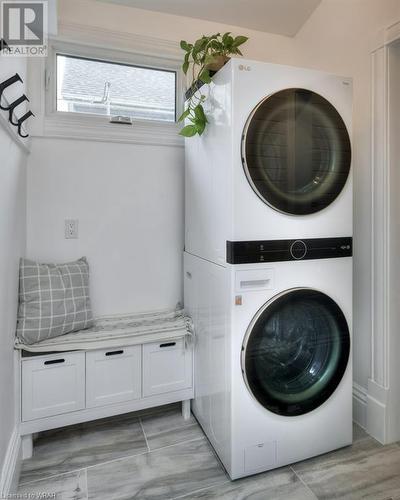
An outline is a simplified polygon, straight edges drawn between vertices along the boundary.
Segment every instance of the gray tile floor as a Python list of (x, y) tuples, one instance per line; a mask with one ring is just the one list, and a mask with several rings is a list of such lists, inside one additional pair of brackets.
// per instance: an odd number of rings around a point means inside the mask
[(400, 445), (382, 446), (364, 433), (360, 428), (355, 427), (353, 446), (293, 465), (233, 482), (229, 480), (193, 417), (188, 422), (182, 419), (179, 404), (169, 406), (42, 433), (35, 441), (33, 458), (23, 462), (19, 491), (21, 498), (45, 493), (56, 494), (57, 499), (89, 500), (167, 499), (184, 498), (188, 499), (255, 500), (295, 500), (340, 499), (400, 500)]

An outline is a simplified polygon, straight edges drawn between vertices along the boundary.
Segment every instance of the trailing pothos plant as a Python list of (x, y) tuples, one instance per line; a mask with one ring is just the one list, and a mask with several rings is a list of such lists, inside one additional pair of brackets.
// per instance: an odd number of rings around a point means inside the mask
[[(229, 59), (229, 55), (242, 55), (239, 47), (249, 39), (244, 36), (239, 36), (233, 37), (229, 31), (222, 35), (219, 33), (209, 36), (203, 36), (192, 44), (182, 40), (180, 45), (185, 54), (182, 69), (186, 76), (191, 68), (191, 75), (190, 88), (194, 88), (194, 90), (202, 84), (209, 84), (211, 81), (211, 72), (214, 72), (221, 68)], [(200, 92), (193, 92), (186, 104), (186, 109), (179, 118), (178, 123), (188, 119), (190, 123), (183, 127), (180, 132), (181, 136), (191, 137), (197, 134), (202, 135), (208, 122), (203, 106), (206, 96)]]

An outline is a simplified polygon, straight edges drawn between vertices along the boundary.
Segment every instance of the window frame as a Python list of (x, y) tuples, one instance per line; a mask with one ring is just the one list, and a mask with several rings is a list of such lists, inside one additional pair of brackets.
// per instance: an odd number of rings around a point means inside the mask
[[(45, 135), (50, 136), (71, 136), (76, 127), (80, 128), (79, 136), (84, 139), (107, 140), (121, 142), (149, 142), (142, 137), (153, 134), (155, 144), (159, 133), (163, 139), (178, 133), (177, 119), (182, 112), (184, 104), (184, 81), (181, 69), (181, 62), (176, 58), (157, 56), (135, 52), (130, 52), (113, 48), (109, 49), (92, 45), (85, 45), (78, 43), (55, 40), (50, 42), (49, 51), (45, 66)], [(156, 120), (139, 118), (132, 118), (132, 126), (123, 126), (118, 124), (110, 123), (108, 115), (62, 111), (57, 110), (57, 54), (68, 56), (138, 67), (175, 72), (175, 121)], [(139, 131), (140, 140), (137, 139), (137, 131)]]

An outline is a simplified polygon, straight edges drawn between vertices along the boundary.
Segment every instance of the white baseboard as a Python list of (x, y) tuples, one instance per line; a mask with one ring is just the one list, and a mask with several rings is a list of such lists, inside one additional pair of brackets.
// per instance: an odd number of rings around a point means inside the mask
[(368, 433), (378, 441), (383, 444), (388, 444), (390, 441), (388, 425), (388, 405), (389, 393), (388, 389), (378, 384), (373, 380), (368, 380), (367, 403), (367, 423)]
[(6, 454), (1, 472), (0, 481), (0, 498), (6, 498), (11, 493), (15, 493), (17, 490), (19, 479), (20, 470), (22, 458), (21, 455), (21, 440), (18, 428), (16, 426), (11, 436)]
[(367, 389), (361, 386), (354, 382), (353, 385), (353, 421), (357, 423), (361, 427), (366, 430), (367, 424)]
[(389, 444), (400, 441), (400, 429), (399, 422), (400, 408), (397, 402), (398, 401), (397, 394), (393, 394), (397, 388), (395, 384), (390, 387), (383, 387), (373, 380), (368, 380), (367, 407), (367, 429), (369, 434), (382, 444)]

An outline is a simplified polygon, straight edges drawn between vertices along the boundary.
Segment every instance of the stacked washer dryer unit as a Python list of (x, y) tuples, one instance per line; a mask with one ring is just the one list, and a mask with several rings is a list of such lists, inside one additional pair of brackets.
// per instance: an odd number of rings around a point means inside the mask
[(193, 318), (196, 331), (195, 364), (195, 396), (193, 411), (232, 479), (285, 465), (347, 445), (352, 442), (352, 378), (351, 355), (352, 287), (352, 196), (350, 131), (351, 127), (352, 89), (351, 80), (315, 71), (233, 58), (215, 77), (207, 99), (209, 124), (203, 137), (187, 139), (186, 147), (185, 306)]

